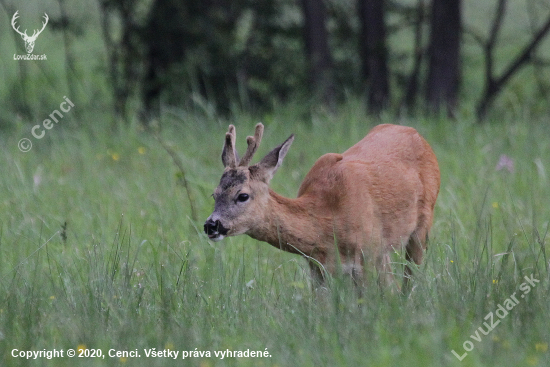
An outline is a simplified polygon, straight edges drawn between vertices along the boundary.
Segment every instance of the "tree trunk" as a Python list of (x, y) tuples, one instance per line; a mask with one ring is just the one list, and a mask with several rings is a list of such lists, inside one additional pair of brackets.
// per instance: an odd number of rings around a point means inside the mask
[(429, 65), (426, 87), (426, 101), (428, 108), (437, 113), (442, 107), (446, 108), (447, 112), (452, 115), (457, 107), (460, 75), (460, 45), (461, 23), (461, 0), (433, 0), (432, 6), (430, 44), (428, 49)]
[(361, 57), (362, 61), (364, 78), (367, 90), (367, 102), (369, 111), (378, 112), (387, 106), (389, 102), (389, 89), (387, 59), (386, 34), (384, 19), (384, 0), (359, 0), (359, 14), (362, 27), (361, 42)]
[(483, 95), (477, 105), (477, 115), (479, 122), (484, 119), (492, 102), (514, 75), (522, 68), (528, 64), (536, 62), (535, 53), (538, 48), (550, 31), (550, 15), (540, 28), (534, 32), (532, 37), (517, 56), (513, 59), (499, 76), (495, 76), (494, 69), (494, 65), (495, 49), (498, 37), (506, 11), (507, 0), (499, 0), (488, 40), (484, 45), (485, 61), (485, 86)]
[(302, 6), (305, 20), (304, 27), (305, 46), (310, 65), (310, 78), (316, 97), (329, 105), (331, 109), (335, 106), (335, 91), (333, 73), (333, 63), (328, 43), (328, 37), (325, 25), (325, 7), (322, 0), (302, 0)]

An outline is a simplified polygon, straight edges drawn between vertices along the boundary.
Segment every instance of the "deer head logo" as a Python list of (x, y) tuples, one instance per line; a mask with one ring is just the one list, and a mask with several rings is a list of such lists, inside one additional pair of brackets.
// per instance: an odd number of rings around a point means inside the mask
[(21, 35), (25, 43), (25, 46), (27, 53), (32, 53), (35, 43), (38, 36), (44, 29), (47, 24), (49, 19), (47, 14), (45, 13), (44, 17), (45, 21), (43, 24), (42, 29), (38, 30), (34, 30), (32, 36), (28, 36), (26, 33), (27, 29), (23, 32), (19, 31), (19, 26), (16, 27), (16, 20), (19, 16), (17, 10), (12, 19), (11, 24), (14, 30)]

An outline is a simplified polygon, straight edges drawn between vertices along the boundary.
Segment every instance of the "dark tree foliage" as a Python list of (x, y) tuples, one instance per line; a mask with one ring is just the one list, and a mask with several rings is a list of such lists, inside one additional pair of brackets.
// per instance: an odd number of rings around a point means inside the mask
[(333, 69), (333, 63), (328, 41), (328, 36), (325, 23), (326, 13), (324, 2), (320, 0), (302, 0), (302, 7), (304, 15), (304, 29), (305, 47), (310, 66), (309, 78), (311, 82), (314, 93), (319, 100), (331, 106), (335, 105), (335, 97)]
[[(126, 117), (133, 97), (139, 95), (147, 116), (157, 115), (160, 106), (177, 106), (181, 108), (206, 108), (210, 111), (231, 112), (234, 108), (250, 110), (269, 110), (278, 102), (294, 101), (328, 105), (331, 111), (339, 98), (366, 93), (368, 111), (375, 114), (385, 109), (396, 108), (405, 112), (418, 111), (417, 107), (427, 106), (430, 111), (445, 111), (453, 115), (458, 106), (461, 71), (461, 34), (463, 27), (461, 13), (462, 0), (420, 0), (405, 2), (397, 0), (162, 0), (98, 0), (100, 7), (116, 116)], [(536, 57), (535, 52), (550, 32), (550, 20), (535, 22), (531, 39), (500, 75), (495, 72), (493, 56), (497, 50), (497, 37), (505, 12), (506, 0), (499, 0), (488, 40), (483, 36), (474, 37), (483, 47), (486, 64), (486, 86), (478, 105), (478, 114), (483, 117), (492, 102), (516, 72), (527, 64), (545, 67), (545, 60)], [(400, 44), (401, 50), (387, 47), (407, 32), (413, 33), (410, 46)]]
[(438, 111), (442, 108), (446, 108), (449, 113), (452, 115), (458, 103), (458, 98), (460, 75), (460, 45), (461, 23), (461, 0), (433, 0), (430, 29), (430, 44), (428, 50), (428, 56), (429, 60), (427, 81), (426, 86), (426, 102), (429, 109), (433, 111)]
[(423, 29), (425, 22), (425, 10), (426, 12), (425, 0), (417, 0), (416, 6), (410, 8), (403, 12), (405, 17), (411, 23), (411, 27), (414, 33), (414, 41), (412, 59), (413, 59), (411, 71), (408, 75), (401, 76), (404, 93), (401, 103), (401, 108), (403, 108), (407, 111), (411, 111), (415, 109), (420, 87), (420, 82), (423, 64), (425, 57), (423, 42), (424, 42), (424, 34)]
[[(142, 55), (140, 49), (141, 44), (137, 36), (139, 33), (139, 23), (136, 10), (139, 0), (100, 0), (101, 17), (104, 42), (106, 46), (109, 59), (108, 64), (110, 80), (113, 94), (114, 108), (115, 115), (119, 118), (128, 119), (128, 102), (138, 86), (140, 75), (139, 66)], [(115, 17), (119, 19), (121, 32), (117, 32), (115, 24)], [(122, 33), (119, 37), (115, 37), (115, 33)]]
[(302, 35), (298, 26), (278, 23), (274, 21), (281, 14), (276, 8), (276, 2), (268, 0), (199, 0), (183, 1), (175, 0), (154, 0), (142, 36), (143, 42), (147, 46), (145, 79), (143, 85), (143, 96), (145, 107), (149, 112), (155, 112), (162, 94), (164, 102), (179, 104), (202, 98), (216, 105), (219, 111), (228, 111), (235, 100), (248, 107), (270, 104), (273, 98), (285, 99), (293, 88), (304, 83), (299, 74), (304, 68), (303, 61), (292, 54), (300, 49), (295, 40)]
[(477, 115), (480, 122), (484, 119), (492, 102), (514, 75), (522, 68), (530, 63), (536, 66), (539, 61), (536, 55), (536, 51), (548, 33), (550, 33), (550, 16), (549, 14), (543, 24), (535, 29), (531, 37), (520, 52), (509, 62), (507, 66), (501, 74), (497, 76), (495, 75), (494, 58), (494, 54), (500, 30), (503, 24), (507, 4), (507, 0), (499, 0), (496, 9), (495, 14), (487, 40), (481, 40), (480, 37), (476, 37), (483, 48), (485, 60), (485, 85), (483, 94), (477, 105)]
[(178, 103), (178, 96), (196, 92), (225, 106), (232, 88), (236, 84), (233, 60), (226, 55), (230, 54), (227, 49), (232, 43), (230, 37), (236, 15), (232, 10), (231, 1), (223, 0), (215, 0), (193, 1), (155, 0), (150, 10), (142, 35), (142, 40), (146, 46), (145, 69), (145, 77), (142, 90), (145, 110), (150, 113), (156, 112), (162, 91), (167, 89), (174, 93), (165, 94), (168, 102)]
[(186, 49), (192, 45), (200, 42), (200, 35), (192, 33), (194, 19), (190, 16), (190, 12), (198, 12), (200, 9), (193, 9), (193, 4), (198, 8), (207, 2), (183, 4), (183, 2), (157, 1), (153, 3), (145, 26), (141, 35), (142, 41), (146, 47), (145, 56), (145, 76), (142, 85), (142, 97), (145, 109), (149, 112), (158, 113), (158, 104), (162, 90), (166, 83), (168, 69), (173, 64), (183, 62), (186, 55)]
[(384, 18), (384, 6), (385, 0), (359, 0), (359, 13), (361, 24), (361, 34), (360, 41), (361, 57), (363, 68), (363, 75), (367, 90), (367, 103), (370, 111), (377, 112), (388, 106), (390, 97), (389, 84), (389, 76), (387, 62), (386, 33)]

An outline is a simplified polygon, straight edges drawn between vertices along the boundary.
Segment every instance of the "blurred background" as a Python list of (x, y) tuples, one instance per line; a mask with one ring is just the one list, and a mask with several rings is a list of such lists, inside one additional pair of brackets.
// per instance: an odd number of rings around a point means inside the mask
[[(138, 119), (146, 124), (168, 110), (198, 111), (225, 116), (237, 111), (265, 114), (282, 105), (291, 105), (309, 112), (312, 108), (332, 112), (349, 99), (361, 100), (368, 114), (388, 113), (395, 116), (441, 113), (451, 116), (474, 116), (480, 121), (490, 118), (501, 119), (503, 115), (522, 113), (545, 115), (550, 111), (550, 5), (547, 0), (243, 0), (72, 0), (27, 1), (1, 0), (0, 35), (0, 102), (3, 112), (0, 117), (0, 128), (11, 128), (19, 122), (41, 120), (67, 96), (83, 111), (106, 114), (104, 118), (114, 121)], [(30, 34), (42, 27), (44, 12), (49, 16), (48, 24), (37, 38), (33, 54), (48, 56), (44, 61), (14, 60), (17, 55), (26, 55), (25, 43), (10, 24), (17, 10), (16, 26)]]
[[(270, 359), (196, 358), (171, 364), (179, 366), (407, 366), (549, 366), (550, 267), (548, 243), (550, 223), (550, 149), (550, 1), (541, 0), (0, 0), (0, 367), (22, 366), (10, 351), (62, 349), (129, 350), (152, 348), (186, 351), (269, 350)], [(236, 124), (238, 151), (245, 152), (246, 138), (259, 120), (267, 127), (256, 160), (293, 133), (297, 138), (270, 187), (283, 196), (294, 197), (306, 172), (323, 153), (345, 151), (381, 121), (415, 127), (434, 148), (441, 171), (441, 188), (425, 261), (415, 270), (413, 295), (405, 299), (382, 292), (375, 286), (353, 293), (345, 279), (334, 277), (326, 297), (312, 289), (307, 261), (242, 235), (214, 244), (204, 235), (203, 224), (215, 205), (212, 195), (222, 173), (221, 152), (228, 123)], [(491, 334), (478, 334), (489, 315), (524, 283), (527, 275), (541, 281)], [(123, 358), (88, 359), (79, 366), (169, 366), (164, 359), (150, 359), (143, 357), (129, 361)], [(27, 360), (25, 366), (72, 367), (77, 364), (69, 358)], [(401, 278), (405, 255), (391, 254), (397, 280)], [(28, 37), (36, 36), (32, 54), (44, 60), (27, 60)], [(463, 362), (450, 352), (468, 353)]]

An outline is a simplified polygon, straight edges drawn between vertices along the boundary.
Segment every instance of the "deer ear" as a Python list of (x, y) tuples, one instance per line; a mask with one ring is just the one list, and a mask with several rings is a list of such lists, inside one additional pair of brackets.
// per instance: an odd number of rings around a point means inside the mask
[(269, 153), (258, 163), (250, 167), (250, 170), (253, 177), (262, 180), (267, 183), (271, 180), (273, 176), (280, 166), (290, 147), (294, 139), (294, 135), (291, 135), (285, 142), (275, 148)]

